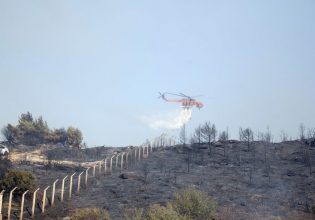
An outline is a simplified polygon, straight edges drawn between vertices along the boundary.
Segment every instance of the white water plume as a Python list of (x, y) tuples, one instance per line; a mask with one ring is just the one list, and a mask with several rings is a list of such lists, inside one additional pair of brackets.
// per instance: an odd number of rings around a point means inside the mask
[(173, 111), (163, 115), (147, 116), (142, 117), (142, 118), (149, 126), (150, 127), (154, 129), (163, 129), (161, 128), (168, 129), (177, 129), (181, 127), (190, 120), (192, 113), (192, 109), (183, 109), (179, 110)]

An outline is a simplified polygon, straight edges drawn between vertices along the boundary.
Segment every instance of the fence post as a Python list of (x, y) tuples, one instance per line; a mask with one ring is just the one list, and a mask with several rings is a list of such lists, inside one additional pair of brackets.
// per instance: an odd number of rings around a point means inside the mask
[(76, 173), (77, 172), (73, 173), (70, 177), (69, 190), (69, 200), (71, 198), (72, 192), (72, 187), (73, 183), (72, 185), (73, 177)]
[(121, 163), (120, 170), (122, 173), (123, 168), (123, 164), (124, 152), (122, 152), (121, 157)]
[(145, 156), (145, 150), (146, 146), (144, 145), (142, 148), (142, 157), (144, 160)]
[(25, 191), (22, 195), (21, 204), (20, 216), (20, 220), (23, 220), (24, 208), (24, 201), (26, 193), (30, 190)]
[(140, 162), (141, 159), (141, 148), (143, 147), (139, 147), (139, 151), (138, 158)]
[(3, 194), (5, 191), (6, 190), (2, 190), (0, 194), (0, 220), (2, 220), (2, 206), (3, 198)]
[(102, 161), (99, 161), (99, 170), (98, 174), (99, 178), (101, 174), (101, 167), (102, 169), (101, 165)]
[(17, 188), (18, 187), (14, 187), (10, 192), (9, 198), (8, 211), (8, 218), (6, 219), (10, 220), (11, 212), (12, 199), (12, 195), (13, 193)]
[(78, 176), (78, 180), (77, 191), (79, 194), (80, 190), (80, 186), (81, 176), (84, 172), (85, 171), (81, 172)]
[(67, 179), (68, 175), (66, 176), (62, 179), (62, 183), (61, 194), (61, 202), (63, 202), (64, 194), (64, 188), (65, 180)]
[(111, 157), (110, 160), (110, 174), (112, 174), (112, 160), (114, 156), (115, 158), (115, 155)]
[(89, 166), (86, 170), (85, 179), (85, 187), (87, 187), (88, 173), (88, 172), (90, 168)]
[(32, 214), (31, 215), (33, 219), (35, 215), (35, 209), (36, 197), (37, 191), (41, 188), (38, 188), (34, 191), (33, 195), (32, 210)]
[(104, 162), (104, 175), (106, 175), (107, 169), (107, 159), (105, 159)]
[(44, 190), (42, 201), (42, 213), (44, 213), (46, 204), (46, 191), (49, 190), (47, 189), (51, 187), (49, 186), (47, 186)]
[(135, 146), (135, 150), (134, 154), (135, 152), (134, 157), (134, 162), (136, 166), (137, 156), (137, 148)]
[(146, 150), (147, 159), (149, 156), (149, 145), (147, 145)]
[(52, 195), (51, 206), (55, 205), (54, 204), (55, 194), (55, 189), (56, 183), (60, 180), (58, 179), (53, 182)]
[(95, 177), (96, 165), (94, 163), (93, 168), (93, 172), (92, 176)]
[(126, 155), (126, 167), (128, 170), (129, 163), (128, 165), (128, 160), (129, 150)]
[(119, 153), (116, 157), (115, 170), (117, 170), (118, 165)]

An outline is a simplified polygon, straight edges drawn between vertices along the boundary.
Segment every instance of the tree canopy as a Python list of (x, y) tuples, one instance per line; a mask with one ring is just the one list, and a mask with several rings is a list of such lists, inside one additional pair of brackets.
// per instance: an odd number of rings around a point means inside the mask
[(47, 122), (40, 115), (38, 118), (34, 118), (30, 112), (22, 113), (18, 121), (18, 125), (7, 124), (2, 130), (2, 134), (9, 143), (14, 144), (20, 144), (31, 145), (44, 144), (48, 143), (55, 144), (60, 143), (66, 146), (79, 147), (83, 140), (82, 133), (78, 128), (70, 127), (66, 130), (65, 128), (50, 129)]

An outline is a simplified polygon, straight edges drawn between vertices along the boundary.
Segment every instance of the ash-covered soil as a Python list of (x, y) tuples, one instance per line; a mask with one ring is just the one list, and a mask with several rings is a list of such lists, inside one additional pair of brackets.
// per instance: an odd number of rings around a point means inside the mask
[[(107, 175), (89, 179), (87, 190), (82, 188), (78, 196), (77, 191), (77, 179), (75, 175), (73, 187), (74, 194), (71, 200), (68, 199), (69, 179), (66, 180), (65, 202), (60, 204), (60, 189), (58, 193), (55, 208), (47, 207), (46, 215), (37, 215), (38, 219), (65, 219), (73, 209), (84, 207), (99, 207), (108, 210), (113, 219), (122, 219), (126, 210), (134, 208), (145, 208), (154, 203), (166, 204), (172, 197), (173, 193), (188, 187), (196, 187), (210, 196), (218, 203), (218, 219), (313, 219), (314, 215), (310, 214), (311, 208), (315, 203), (315, 190), (314, 173), (310, 168), (306, 155), (310, 154), (313, 159), (315, 149), (298, 142), (288, 142), (278, 144), (270, 144), (256, 143), (248, 149), (245, 145), (238, 143), (226, 145), (224, 154), (224, 146), (212, 147), (210, 152), (206, 145), (198, 145), (187, 148), (180, 147), (162, 148), (150, 153), (149, 158), (136, 165), (129, 163), (129, 168), (121, 171), (117, 169), (111, 176)], [(18, 165), (24, 169), (31, 169), (39, 176), (38, 183), (43, 187), (57, 178), (61, 179), (66, 175), (83, 170), (83, 168), (66, 168), (62, 166), (54, 168), (44, 166), (40, 167), (32, 165)], [(121, 178), (121, 173), (125, 179)]]

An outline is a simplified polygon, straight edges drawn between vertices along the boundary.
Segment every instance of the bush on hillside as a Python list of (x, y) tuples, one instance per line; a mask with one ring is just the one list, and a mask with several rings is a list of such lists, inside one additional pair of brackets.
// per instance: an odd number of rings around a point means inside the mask
[(214, 218), (216, 211), (216, 203), (209, 197), (202, 192), (198, 190), (191, 188), (190, 188), (177, 193), (175, 193), (174, 198), (170, 203), (176, 212), (180, 214), (181, 216), (185, 216), (189, 219), (200, 220), (210, 220)]
[(136, 208), (135, 209), (127, 210), (125, 213), (125, 220), (143, 220), (144, 218), (144, 216), (143, 209), (139, 208), (141, 209)]
[(77, 209), (71, 214), (70, 219), (71, 220), (111, 220), (111, 219), (107, 211), (103, 209), (97, 208), (80, 208), (82, 209)]
[(203, 192), (197, 190), (192, 188), (190, 188), (174, 194), (174, 199), (169, 202), (167, 206), (163, 206), (156, 204), (150, 206), (146, 213), (143, 213), (142, 209), (136, 209), (130, 214), (126, 216), (126, 220), (211, 220), (215, 218), (216, 212), (216, 203), (209, 197), (203, 194)]
[(166, 207), (158, 204), (155, 204), (150, 206), (147, 212), (147, 220), (183, 220), (187, 219), (186, 217), (182, 216), (178, 215), (180, 214), (176, 212), (170, 204), (169, 203)]
[(15, 194), (19, 194), (20, 195), (27, 190), (33, 190), (35, 185), (35, 176), (31, 173), (27, 171), (23, 171), (11, 169), (10, 169), (8, 170), (7, 170), (3, 177), (0, 181), (0, 189), (4, 189), (7, 192), (11, 191), (14, 187), (17, 187)]

